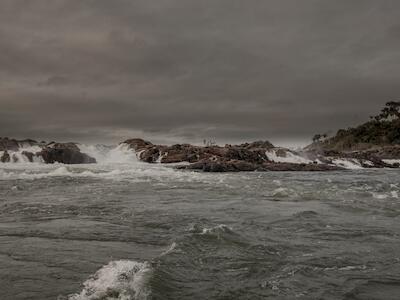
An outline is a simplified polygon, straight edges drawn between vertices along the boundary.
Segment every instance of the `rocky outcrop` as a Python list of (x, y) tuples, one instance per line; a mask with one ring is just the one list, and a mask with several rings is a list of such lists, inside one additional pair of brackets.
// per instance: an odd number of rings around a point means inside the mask
[(347, 159), (354, 162), (358, 162), (359, 165), (365, 168), (399, 167), (400, 157), (400, 102), (386, 102), (385, 106), (378, 115), (371, 117), (371, 120), (355, 127), (338, 130), (336, 134), (330, 137), (326, 134), (316, 134), (313, 139), (313, 143), (306, 147), (304, 151), (313, 156), (317, 157), (323, 161), (330, 161), (340, 159)]
[(21, 162), (19, 161), (28, 162), (26, 161), (32, 162), (37, 160), (41, 160), (46, 163), (53, 163), (57, 162), (61, 163), (70, 164), (95, 163), (95, 159), (86, 154), (81, 152), (76, 143), (60, 143), (52, 142), (47, 144), (44, 142), (39, 142), (30, 139), (20, 140), (5, 138), (0, 138), (0, 151), (3, 152), (0, 156), (0, 161), (4, 163), (7, 162)]
[(132, 149), (136, 151), (139, 159), (145, 162), (153, 163), (157, 162), (164, 163), (177, 163), (186, 162), (190, 164), (175, 166), (179, 169), (183, 169), (200, 170), (206, 172), (228, 172), (251, 171), (326, 171), (339, 170), (344, 169), (337, 166), (321, 163), (316, 163), (310, 160), (308, 163), (295, 163), (275, 161), (271, 160), (267, 154), (274, 150), (277, 157), (285, 157), (289, 155), (298, 155), (290, 150), (283, 148), (275, 148), (269, 141), (260, 141), (236, 145), (214, 146), (198, 146), (187, 144), (178, 144), (170, 146), (162, 145), (156, 145), (150, 142), (139, 139), (131, 139), (124, 142)]
[(138, 158), (143, 161), (151, 163), (157, 162), (166, 163), (176, 163), (185, 162), (194, 163), (203, 160), (216, 158), (217, 159), (233, 160), (244, 161), (252, 163), (261, 163), (267, 160), (265, 152), (274, 146), (272, 144), (266, 141), (261, 141), (252, 143), (248, 143), (240, 145), (225, 145), (224, 147), (218, 146), (208, 146), (204, 147), (187, 144), (178, 144), (170, 146), (162, 145), (155, 145), (150, 142), (139, 139), (130, 139), (123, 142), (138, 153)]
[[(380, 159), (384, 156), (390, 155), (390, 149), (395, 149), (400, 146), (400, 102), (395, 102), (391, 101), (386, 103), (380, 114), (371, 117), (369, 121), (355, 127), (350, 127), (346, 129), (339, 129), (335, 135), (329, 136), (326, 134), (316, 134), (313, 139), (313, 143), (305, 148), (308, 151), (318, 151), (324, 154), (329, 151), (337, 152), (341, 154), (350, 153), (362, 153), (362, 155), (373, 155)], [(395, 154), (396, 158), (400, 157), (397, 149)]]
[(77, 145), (73, 143), (53, 143), (43, 148), (41, 152), (36, 154), (41, 157), (45, 163), (54, 163), (56, 162), (68, 164), (81, 164), (96, 163), (95, 159), (84, 153), (82, 153)]
[(335, 160), (340, 159), (347, 159), (354, 162), (358, 163), (361, 167), (366, 168), (396, 168), (398, 167), (396, 163), (387, 163), (387, 161), (394, 160), (400, 160), (400, 145), (394, 145), (392, 146), (375, 146), (365, 150), (340, 151), (327, 149), (319, 149), (317, 150), (313, 149), (309, 149), (305, 152), (309, 157), (313, 157), (325, 163), (330, 164)]
[(206, 172), (229, 172), (252, 171), (329, 171), (342, 170), (345, 168), (324, 164), (307, 164), (285, 163), (263, 162), (265, 163), (253, 163), (241, 160), (228, 160), (224, 159), (220, 160), (218, 159), (214, 160), (207, 159), (188, 165), (179, 166), (176, 168), (181, 169), (200, 170)]

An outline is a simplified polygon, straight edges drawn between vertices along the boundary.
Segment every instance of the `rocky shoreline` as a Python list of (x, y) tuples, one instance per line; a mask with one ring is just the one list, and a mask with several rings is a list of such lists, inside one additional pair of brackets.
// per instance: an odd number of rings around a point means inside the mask
[[(363, 168), (400, 168), (400, 146), (396, 145), (389, 146), (375, 147), (369, 149), (354, 151), (342, 151), (324, 150), (315, 146), (305, 148), (299, 151), (294, 151), (286, 148), (276, 147), (268, 141), (259, 141), (237, 145), (213, 146), (198, 146), (189, 144), (163, 145), (158, 145), (139, 138), (134, 138), (122, 142), (140, 161), (148, 163), (160, 163), (164, 164), (183, 163), (173, 167), (182, 170), (197, 170), (205, 172), (229, 172), (252, 171), (330, 171)], [(6, 163), (11, 162), (30, 162), (78, 164), (96, 163), (96, 159), (81, 151), (78, 143), (38, 142), (30, 139), (20, 140), (5, 138), (0, 138), (0, 162)]]
[[(205, 172), (228, 172), (251, 171), (330, 171), (347, 169), (351, 163), (352, 168), (396, 168), (400, 167), (400, 146), (383, 147), (361, 151), (341, 152), (335, 152), (312, 149), (308, 150), (294, 151), (286, 148), (276, 147), (267, 141), (260, 141), (238, 145), (212, 146), (196, 146), (188, 144), (179, 144), (171, 146), (161, 145), (156, 145), (142, 139), (130, 139), (123, 142), (136, 152), (139, 159), (144, 162), (153, 163), (157, 162), (162, 163), (172, 163), (187, 162), (187, 165), (177, 166), (178, 169), (182, 169), (201, 170)], [(399, 158), (399, 162), (395, 161)]]

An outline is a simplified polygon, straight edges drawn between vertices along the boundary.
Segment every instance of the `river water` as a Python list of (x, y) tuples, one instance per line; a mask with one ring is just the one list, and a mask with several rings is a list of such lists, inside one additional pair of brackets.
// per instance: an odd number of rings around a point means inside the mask
[(131, 153), (102, 156), (98, 164), (69, 166), (60, 164), (48, 165), (37, 163), (0, 164), (0, 300), (37, 299), (88, 300), (107, 299), (313, 299), (400, 299), (400, 170), (352, 170), (322, 173), (289, 172), (207, 173), (175, 170), (169, 165), (139, 163)]

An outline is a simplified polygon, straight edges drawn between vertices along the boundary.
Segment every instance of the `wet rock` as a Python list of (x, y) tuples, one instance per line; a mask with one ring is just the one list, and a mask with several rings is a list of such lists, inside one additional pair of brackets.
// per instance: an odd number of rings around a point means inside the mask
[(181, 169), (200, 170), (206, 172), (229, 172), (252, 171), (328, 171), (343, 170), (343, 168), (324, 164), (306, 164), (284, 163), (277, 163), (269, 162), (259, 163), (255, 163), (239, 160), (229, 160), (209, 159), (205, 159), (198, 162), (189, 165), (183, 166), (179, 166), (176, 168)]
[(60, 149), (68, 149), (74, 151), (80, 151), (80, 150), (76, 143), (68, 142), (70, 143), (60, 143), (52, 142), (46, 145), (47, 148)]
[(5, 150), (3, 154), (0, 158), (0, 160), (3, 164), (4, 163), (10, 162), (10, 156), (8, 152), (6, 151)]
[(178, 166), (177, 169), (182, 169), (201, 170), (205, 172), (229, 172), (250, 171), (255, 171), (263, 166), (255, 164), (249, 162), (236, 160), (229, 160), (207, 159), (202, 160), (186, 166)]
[[(68, 164), (95, 163), (95, 159), (86, 154), (82, 153), (76, 143), (60, 143), (52, 142), (47, 144), (43, 141), (39, 143), (33, 139), (18, 140), (6, 138), (0, 138), (0, 151), (4, 151), (0, 158), (0, 162), (17, 162), (21, 159), (21, 154), (26, 157), (29, 162), (33, 162), (35, 157), (42, 157), (45, 163), (51, 163), (58, 162)], [(28, 151), (24, 151), (20, 154), (15, 152), (22, 150), (25, 147), (31, 147), (34, 146), (39, 146), (42, 150), (35, 153)]]
[(269, 171), (329, 171), (344, 170), (344, 168), (336, 166), (334, 166), (326, 164), (317, 164), (311, 163), (307, 164), (301, 163), (303, 164), (289, 163), (264, 163), (263, 166), (264, 170)]
[(307, 155), (317, 157), (321, 162), (326, 163), (331, 163), (335, 159), (353, 159), (357, 161), (362, 167), (367, 168), (394, 168), (398, 167), (394, 164), (387, 164), (382, 160), (389, 159), (400, 159), (400, 146), (394, 145), (396, 146), (376, 146), (369, 149), (363, 150), (344, 151), (330, 150), (310, 150), (306, 151)]
[(61, 144), (63, 143), (57, 143), (56, 145), (52, 145), (45, 148), (40, 152), (37, 155), (42, 157), (45, 163), (53, 163), (57, 162), (67, 164), (79, 164), (96, 163), (96, 159), (84, 153), (81, 153), (79, 149), (75, 144), (71, 143)]
[[(277, 157), (287, 157), (288, 151), (293, 155), (299, 154), (286, 148), (277, 148), (267, 141), (260, 141), (238, 145), (226, 145), (223, 147), (214, 145), (204, 147), (187, 144), (178, 144), (170, 146), (162, 145), (156, 145), (142, 139), (131, 139), (124, 142), (137, 152), (140, 160), (151, 163), (157, 162), (166, 163), (172, 163), (189, 162), (191, 165), (178, 166), (177, 169), (184, 169), (201, 170), (207, 172), (228, 172), (251, 171), (323, 171), (340, 170), (343, 168), (329, 165), (329, 159), (324, 163), (317, 164), (281, 163), (276, 163), (269, 160), (265, 152), (274, 149)], [(307, 153), (301, 153), (305, 157)], [(316, 157), (320, 154), (315, 154)]]
[(274, 148), (274, 145), (268, 141), (254, 141), (256, 142), (249, 143), (245, 143), (238, 146), (238, 147), (248, 149), (267, 149)]
[(33, 162), (33, 159), (35, 155), (34, 153), (26, 151), (23, 151), (22, 154), (23, 155), (27, 157), (29, 161), (29, 162)]
[(132, 139), (125, 141), (132, 148), (139, 153), (139, 159), (146, 162), (154, 162), (159, 161), (162, 163), (174, 163), (185, 162), (194, 163), (205, 159), (209, 159), (213, 157), (222, 158), (226, 160), (239, 160), (257, 163), (261, 163), (267, 159), (265, 154), (266, 148), (261, 147), (270, 147), (270, 142), (258, 142), (249, 144), (249, 143), (237, 146), (226, 145), (225, 147), (217, 146), (211, 146), (203, 147), (186, 144), (178, 144), (170, 146), (160, 145), (153, 145), (152, 143), (139, 139)]
[(139, 152), (140, 153), (138, 158), (142, 161), (150, 163), (156, 163), (160, 156), (160, 148), (156, 146), (151, 146)]
[(123, 142), (123, 143), (128, 145), (133, 149), (136, 151), (144, 150), (154, 145), (150, 142), (139, 138), (132, 138), (134, 139), (129, 139)]

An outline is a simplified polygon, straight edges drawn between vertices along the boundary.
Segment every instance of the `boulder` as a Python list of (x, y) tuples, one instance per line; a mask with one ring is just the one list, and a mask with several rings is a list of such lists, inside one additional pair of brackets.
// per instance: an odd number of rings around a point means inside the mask
[(79, 149), (75, 144), (71, 143), (62, 144), (57, 142), (56, 146), (47, 147), (43, 148), (41, 152), (37, 153), (37, 155), (42, 157), (45, 163), (53, 163), (57, 162), (67, 164), (81, 164), (96, 163), (96, 159), (91, 157), (85, 153), (81, 153)]
[(23, 155), (27, 157), (29, 161), (29, 162), (33, 162), (33, 157), (37, 154), (31, 153), (33, 152), (23, 151), (22, 154)]
[(8, 152), (6, 151), (4, 151), (4, 152), (0, 158), (0, 160), (3, 164), (4, 163), (10, 162), (10, 156)]

